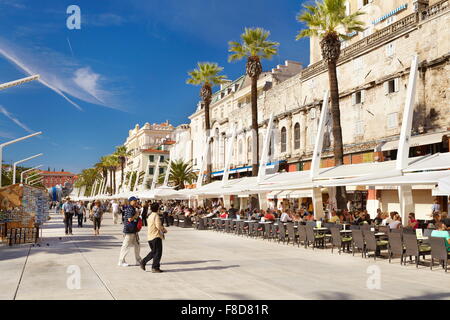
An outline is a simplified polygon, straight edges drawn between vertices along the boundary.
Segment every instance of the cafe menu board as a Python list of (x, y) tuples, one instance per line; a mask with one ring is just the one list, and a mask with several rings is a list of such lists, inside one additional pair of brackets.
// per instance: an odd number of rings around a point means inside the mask
[(41, 224), (48, 220), (48, 198), (47, 191), (44, 189), (23, 185), (16, 184), (2, 188), (0, 188), (0, 223), (14, 222), (19, 223), (24, 227), (33, 225), (34, 224)]

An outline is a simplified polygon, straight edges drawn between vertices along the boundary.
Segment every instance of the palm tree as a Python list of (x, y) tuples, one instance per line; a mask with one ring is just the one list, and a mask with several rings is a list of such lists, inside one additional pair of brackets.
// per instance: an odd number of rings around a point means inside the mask
[(100, 176), (99, 171), (95, 168), (87, 168), (89, 169), (84, 169), (79, 176), (79, 177), (75, 183), (75, 187), (80, 188), (84, 186), (86, 186), (85, 194), (83, 195), (87, 195), (87, 194), (91, 195), (93, 191), (92, 188), (95, 182)]
[(279, 43), (267, 40), (271, 33), (261, 28), (245, 28), (245, 32), (241, 36), (242, 43), (231, 41), (229, 43), (229, 52), (233, 53), (228, 58), (230, 62), (247, 58), (246, 67), (246, 73), (251, 79), (251, 102), (253, 142), (252, 176), (257, 176), (259, 163), (259, 132), (258, 121), (257, 98), (257, 82), (262, 71), (261, 59), (270, 59), (277, 54)]
[[(224, 69), (216, 63), (205, 62), (201, 63), (200, 62), (197, 64), (197, 68), (192, 71), (188, 72), (190, 77), (186, 81), (187, 84), (197, 85), (201, 85), (200, 94), (204, 105), (205, 121), (205, 127), (206, 137), (209, 137), (210, 133), (210, 105), (212, 98), (212, 88), (216, 85), (220, 85), (226, 81), (226, 76), (218, 74)], [(207, 183), (210, 182), (210, 176), (212, 169), (211, 159), (209, 150), (207, 157), (207, 164), (206, 177)]]
[(117, 167), (121, 164), (118, 158), (115, 154), (111, 154), (104, 157), (104, 166), (108, 169), (110, 177), (110, 189), (112, 194), (114, 194), (116, 189), (115, 175)]
[[(320, 39), (320, 43), (323, 60), (327, 65), (328, 69), (332, 122), (333, 142), (335, 166), (342, 165), (344, 156), (343, 151), (342, 131), (340, 118), (339, 95), (338, 82), (336, 70), (337, 63), (340, 53), (341, 39), (345, 40), (349, 39), (348, 33), (363, 31), (363, 22), (359, 20), (359, 16), (365, 13), (358, 11), (347, 16), (346, 11), (345, 0), (323, 0), (320, 3), (316, 1), (315, 5), (304, 5), (305, 10), (296, 17), (298, 21), (306, 24), (307, 28), (300, 31), (296, 38), (298, 40), (305, 37), (316, 37)], [(337, 187), (336, 192), (336, 202), (339, 209), (346, 209), (346, 192), (345, 187)]]
[[(95, 164), (95, 168), (97, 168), (102, 175), (103, 179), (107, 179), (108, 173), (108, 166), (106, 156), (102, 156), (99, 162)], [(101, 189), (100, 192), (102, 191)]]
[(116, 152), (115, 150), (114, 154), (118, 159), (120, 163), (121, 169), (121, 183), (119, 187), (119, 188), (123, 185), (124, 177), (124, 169), (127, 157), (131, 156), (131, 152), (127, 151), (126, 147), (122, 145), (123, 146), (120, 146), (116, 147)]
[[(185, 162), (181, 159), (173, 161), (170, 166), (169, 179), (169, 184), (175, 187), (176, 190), (185, 189), (185, 183), (191, 184), (197, 179), (197, 175), (193, 171), (192, 162)], [(158, 183), (162, 184), (165, 178), (165, 174), (158, 175)], [(168, 161), (166, 161), (166, 162), (168, 166)]]

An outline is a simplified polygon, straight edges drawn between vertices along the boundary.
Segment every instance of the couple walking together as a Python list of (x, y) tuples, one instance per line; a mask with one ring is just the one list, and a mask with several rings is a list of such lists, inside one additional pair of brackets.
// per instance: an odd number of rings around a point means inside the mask
[(129, 205), (124, 212), (124, 229), (123, 227), (124, 238), (119, 259), (119, 266), (129, 266), (125, 261), (125, 258), (131, 247), (134, 247), (135, 258), (137, 262), (144, 271), (147, 263), (153, 259), (152, 268), (152, 273), (159, 273), (163, 272), (160, 268), (160, 262), (162, 254), (162, 241), (167, 230), (163, 227), (158, 213), (159, 207), (159, 203), (154, 203), (150, 205), (151, 213), (147, 218), (148, 228), (148, 241), (151, 251), (145, 258), (141, 259), (140, 254), (140, 246), (137, 226), (139, 218), (139, 212), (137, 209), (137, 198), (132, 196), (129, 200)]

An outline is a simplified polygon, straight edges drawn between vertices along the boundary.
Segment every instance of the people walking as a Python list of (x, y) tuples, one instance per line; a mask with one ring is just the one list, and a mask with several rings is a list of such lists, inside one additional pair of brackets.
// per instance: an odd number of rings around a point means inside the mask
[(125, 207), (123, 216), (124, 224), (123, 230), (124, 238), (120, 253), (118, 266), (128, 267), (128, 265), (125, 260), (130, 248), (134, 247), (135, 258), (138, 265), (141, 263), (139, 238), (137, 228), (137, 222), (140, 214), (137, 208), (138, 206), (136, 197), (131, 197), (127, 200), (129, 201), (129, 205)]
[(78, 227), (83, 227), (83, 218), (85, 217), (86, 213), (86, 209), (83, 202), (81, 201), (80, 201), (73, 207), (75, 208), (75, 212), (77, 215), (78, 223)]
[(159, 203), (153, 203), (150, 208), (151, 209), (151, 213), (147, 220), (148, 220), (148, 242), (151, 250), (149, 254), (141, 261), (140, 266), (145, 272), (145, 267), (148, 262), (153, 259), (152, 268), (152, 273), (159, 273), (163, 272), (160, 268), (160, 262), (162, 255), (162, 240), (165, 238), (164, 235), (167, 231), (162, 224), (161, 220), (158, 213), (159, 207)]
[(92, 215), (94, 227), (94, 235), (99, 235), (100, 226), (101, 226), (102, 217), (104, 213), (104, 209), (100, 202), (100, 201), (97, 200), (94, 204), (94, 205), (92, 209)]
[(65, 230), (65, 234), (68, 235), (72, 235), (72, 227), (74, 212), (74, 206), (69, 197), (67, 197), (65, 202), (62, 206), (61, 211), (64, 216)]
[(113, 223), (116, 224), (120, 221), (121, 221), (121, 217), (119, 209), (119, 203), (115, 200), (113, 200), (113, 202), (111, 206), (112, 210), (113, 219)]
[(148, 215), (149, 203), (148, 201), (145, 201), (143, 206), (142, 209), (141, 217), (142, 217), (143, 226), (147, 226), (147, 219)]

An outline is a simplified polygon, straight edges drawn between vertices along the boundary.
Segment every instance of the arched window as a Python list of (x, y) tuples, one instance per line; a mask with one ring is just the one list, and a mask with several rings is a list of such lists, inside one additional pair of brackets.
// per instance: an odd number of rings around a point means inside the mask
[(241, 138), (238, 143), (238, 153), (240, 157), (242, 155), (243, 147), (243, 141)]
[(287, 134), (286, 130), (287, 131), (285, 127), (284, 126), (281, 130), (281, 153), (286, 152), (286, 148), (287, 142), (286, 144), (287, 138)]
[(300, 127), (299, 123), (296, 123), (294, 127), (294, 149), (299, 149), (300, 147)]

